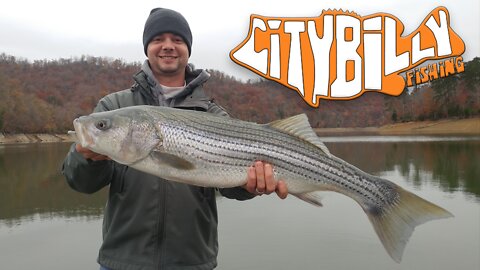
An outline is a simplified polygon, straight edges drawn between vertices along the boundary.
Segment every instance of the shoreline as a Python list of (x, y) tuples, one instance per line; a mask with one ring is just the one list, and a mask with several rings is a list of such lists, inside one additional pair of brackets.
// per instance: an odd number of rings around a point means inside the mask
[(43, 134), (45, 133), (39, 134), (0, 134), (0, 145), (14, 144), (37, 143), (45, 143), (68, 142), (74, 142), (73, 138), (67, 134)]
[[(464, 119), (449, 119), (434, 121), (410, 122), (392, 124), (380, 127), (350, 128), (314, 128), (315, 132), (320, 136), (372, 135), (464, 135), (469, 136), (476, 135), (480, 135), (480, 117)], [(13, 144), (36, 143), (74, 142), (74, 140), (69, 134), (0, 134), (0, 145)]]
[(320, 128), (314, 129), (319, 136), (350, 135), (465, 135), (469, 136), (476, 135), (480, 135), (480, 117), (474, 117), (476, 118), (460, 119), (447, 119), (435, 121), (423, 121), (399, 123), (392, 124), (379, 127), (351, 128)]

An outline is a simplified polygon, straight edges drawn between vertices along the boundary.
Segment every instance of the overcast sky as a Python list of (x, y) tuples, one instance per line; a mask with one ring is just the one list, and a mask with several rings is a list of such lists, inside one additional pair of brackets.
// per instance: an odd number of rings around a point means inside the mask
[(177, 10), (187, 18), (193, 33), (193, 43), (191, 61), (196, 67), (217, 69), (241, 79), (256, 78), (256, 75), (232, 62), (228, 53), (245, 39), (249, 28), (249, 18), (251, 14), (278, 17), (314, 17), (320, 15), (323, 9), (341, 9), (353, 11), (362, 16), (384, 11), (400, 19), (405, 25), (404, 35), (410, 34), (435, 7), (444, 6), (448, 9), (451, 17), (451, 26), (466, 43), (465, 62), (480, 55), (480, 5), (478, 0), (447, 0), (443, 1), (423, 0), (380, 1), (376, 0), (293, 0), (289, 1), (279, 0), (252, 0), (232, 1), (218, 0), (186, 1), (178, 0), (174, 1), (144, 0), (137, 1), (89, 0), (78, 1), (56, 0), (16, 0), (3, 2), (0, 9), (0, 52), (32, 60), (67, 58), (86, 55), (119, 58), (128, 62), (144, 60), (142, 37), (144, 23), (151, 9), (155, 7), (164, 7)]

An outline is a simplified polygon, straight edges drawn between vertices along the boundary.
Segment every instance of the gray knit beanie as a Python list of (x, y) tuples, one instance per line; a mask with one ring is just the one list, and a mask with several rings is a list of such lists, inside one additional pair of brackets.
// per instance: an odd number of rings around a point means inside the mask
[(188, 47), (189, 55), (191, 55), (192, 35), (189, 25), (183, 15), (176, 11), (164, 8), (156, 8), (151, 11), (149, 16), (146, 21), (144, 29), (143, 38), (144, 51), (147, 56), (147, 48), (150, 41), (156, 36), (163, 33), (167, 32), (171, 33), (181, 36)]

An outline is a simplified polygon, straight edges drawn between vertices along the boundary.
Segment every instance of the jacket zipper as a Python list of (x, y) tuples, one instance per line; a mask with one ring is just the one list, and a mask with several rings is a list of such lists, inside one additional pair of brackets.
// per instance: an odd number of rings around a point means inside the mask
[(167, 200), (166, 196), (167, 194), (166, 189), (167, 187), (165, 181), (160, 181), (160, 195), (159, 206), (158, 225), (158, 235), (157, 242), (158, 250), (157, 254), (158, 254), (157, 264), (159, 269), (163, 269), (165, 267), (166, 249), (165, 240), (166, 242), (166, 228), (167, 210), (166, 212), (167, 206)]

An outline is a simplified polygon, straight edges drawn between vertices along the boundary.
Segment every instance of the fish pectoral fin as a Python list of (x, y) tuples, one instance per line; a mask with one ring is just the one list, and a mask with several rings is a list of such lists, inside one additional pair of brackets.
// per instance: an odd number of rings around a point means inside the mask
[(162, 152), (155, 151), (151, 153), (151, 157), (155, 160), (159, 162), (167, 165), (176, 169), (183, 170), (191, 170), (195, 168), (194, 164), (176, 155), (163, 152)]
[(322, 207), (323, 205), (321, 201), (323, 198), (323, 197), (320, 192), (316, 191), (312, 192), (295, 194), (292, 194), (302, 200), (307, 202), (313, 205), (318, 207)]
[(319, 148), (328, 156), (330, 156), (330, 152), (324, 143), (320, 139), (310, 125), (308, 118), (305, 114), (299, 114), (294, 116), (284, 119), (271, 122), (267, 124), (269, 126), (273, 128), (287, 133), (291, 135), (302, 139), (314, 145)]

